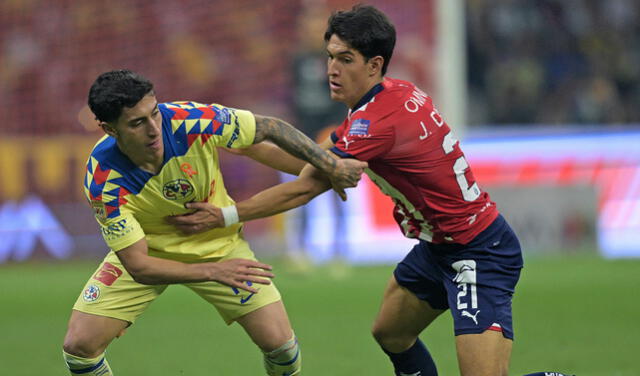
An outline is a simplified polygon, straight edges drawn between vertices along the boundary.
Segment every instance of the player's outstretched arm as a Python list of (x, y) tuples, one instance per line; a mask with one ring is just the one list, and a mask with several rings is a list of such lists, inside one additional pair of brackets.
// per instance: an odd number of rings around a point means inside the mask
[(294, 175), (299, 175), (306, 162), (289, 154), (271, 142), (261, 142), (257, 144), (254, 144), (247, 148), (223, 148), (223, 150), (233, 154), (246, 156), (262, 164), (283, 172)]
[(267, 140), (272, 142), (295, 157), (308, 162), (328, 176), (331, 181), (334, 188), (344, 197), (344, 188), (355, 187), (359, 180), (362, 173), (367, 166), (366, 162), (346, 163), (342, 160), (336, 159), (297, 129), (282, 120), (276, 118), (256, 115), (256, 133), (254, 143), (258, 143)]
[(328, 178), (319, 171), (310, 165), (306, 165), (296, 180), (289, 182), (280, 184), (262, 191), (248, 199), (240, 202), (236, 204), (239, 221), (247, 221), (271, 216), (306, 204), (320, 194), (328, 190), (332, 187)]
[[(306, 165), (297, 179), (293, 181), (280, 184), (265, 190), (244, 201), (237, 203), (236, 208), (239, 221), (246, 221), (271, 216), (305, 204), (318, 195), (331, 188), (331, 182), (319, 171), (310, 165)], [(190, 209), (195, 209), (194, 213), (167, 217), (167, 221), (175, 226), (181, 231), (189, 234), (196, 233), (219, 227), (224, 227), (231, 224), (226, 223), (221, 209), (208, 203), (189, 203), (185, 206)], [(352, 163), (357, 161), (347, 161)]]
[(144, 238), (116, 253), (123, 265), (136, 282), (147, 285), (184, 283), (210, 281), (215, 281), (233, 287), (245, 290), (253, 293), (257, 293), (256, 289), (246, 284), (247, 281), (260, 284), (270, 284), (270, 278), (274, 277), (271, 266), (260, 262), (244, 259), (233, 259), (217, 262), (212, 262), (188, 264), (176, 261), (149, 256), (146, 240)]

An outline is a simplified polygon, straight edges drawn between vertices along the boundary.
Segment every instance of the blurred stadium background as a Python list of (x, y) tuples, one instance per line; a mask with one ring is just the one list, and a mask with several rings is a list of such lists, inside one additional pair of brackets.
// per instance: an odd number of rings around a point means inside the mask
[[(369, 0), (387, 13), (397, 26), (398, 42), (388, 76), (415, 81), (431, 97), (459, 136), (478, 180), (491, 195), (521, 236), (528, 265), (515, 303), (517, 339), (512, 370), (523, 373), (547, 367), (585, 375), (640, 375), (640, 366), (632, 360), (639, 343), (640, 233), (640, 3), (635, 0), (549, 0), (529, 2), (502, 0)], [(106, 250), (81, 190), (86, 157), (101, 133), (86, 106), (87, 90), (99, 72), (129, 67), (154, 81), (159, 100), (189, 100), (218, 103), (284, 118), (314, 137), (339, 120), (343, 109), (331, 107), (312, 81), (323, 78), (322, 33), (328, 12), (355, 4), (349, 0), (238, 0), (231, 2), (215, 0), (147, 1), (2, 0), (0, 4), (0, 263), (0, 374), (34, 375), (39, 366), (51, 369), (50, 375), (64, 375), (59, 349), (69, 308), (84, 282)], [(247, 224), (246, 233), (258, 256), (280, 265), (280, 285), (305, 348), (307, 375), (390, 374), (391, 370), (368, 336), (368, 326), (376, 310), (385, 280), (412, 241), (401, 238), (389, 214), (392, 205), (365, 178), (346, 204), (336, 204), (333, 194), (322, 195), (305, 210)], [(204, 359), (228, 359), (240, 368), (228, 366), (222, 374), (259, 374), (259, 360), (236, 328), (225, 329), (198, 300), (169, 292), (112, 351), (114, 367), (122, 374), (204, 374)], [(238, 201), (287, 177), (240, 157), (222, 155), (227, 190)], [(457, 373), (447, 317), (425, 335), (445, 375)], [(309, 259), (312, 265), (303, 275), (286, 259)], [(333, 236), (340, 225), (343, 236)]]

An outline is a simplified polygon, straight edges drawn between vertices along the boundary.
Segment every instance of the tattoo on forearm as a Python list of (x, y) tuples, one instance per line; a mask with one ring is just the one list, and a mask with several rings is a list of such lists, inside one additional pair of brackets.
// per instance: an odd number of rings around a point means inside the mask
[(266, 139), (271, 141), (287, 152), (296, 157), (310, 163), (319, 169), (326, 172), (332, 171), (336, 165), (336, 160), (323, 150), (314, 142), (298, 130), (291, 125), (282, 120), (276, 118), (260, 116), (256, 116), (256, 127), (255, 144)]

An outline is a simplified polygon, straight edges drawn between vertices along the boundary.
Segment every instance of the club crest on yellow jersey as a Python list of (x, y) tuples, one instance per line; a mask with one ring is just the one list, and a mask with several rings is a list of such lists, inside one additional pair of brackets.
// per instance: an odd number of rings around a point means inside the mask
[(171, 181), (167, 183), (163, 186), (163, 195), (166, 199), (171, 200), (178, 200), (191, 198), (194, 193), (194, 189), (192, 185), (188, 180), (184, 179), (177, 179)]

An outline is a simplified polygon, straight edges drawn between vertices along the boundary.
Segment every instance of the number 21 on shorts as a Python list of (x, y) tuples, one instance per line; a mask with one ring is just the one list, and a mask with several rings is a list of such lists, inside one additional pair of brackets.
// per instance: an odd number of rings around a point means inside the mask
[(471, 308), (472, 309), (477, 309), (478, 307), (477, 297), (476, 272), (476, 262), (473, 260), (460, 260), (452, 264), (452, 267), (457, 273), (453, 279), (453, 282), (458, 284), (459, 290), (456, 301), (458, 311)]

